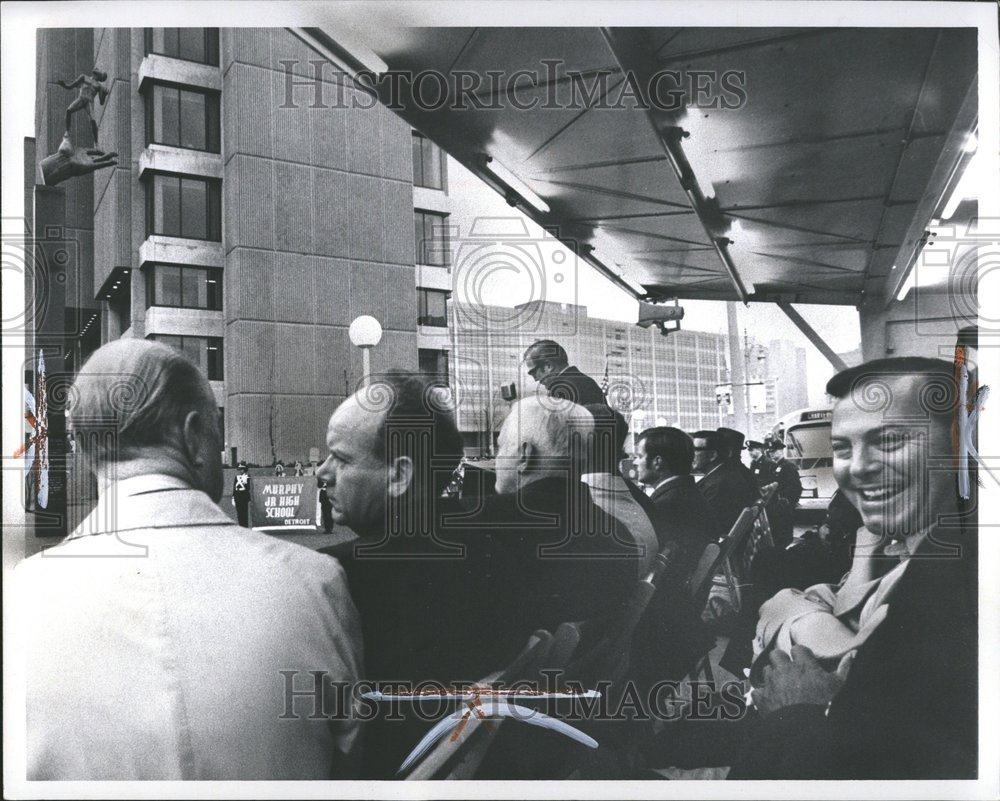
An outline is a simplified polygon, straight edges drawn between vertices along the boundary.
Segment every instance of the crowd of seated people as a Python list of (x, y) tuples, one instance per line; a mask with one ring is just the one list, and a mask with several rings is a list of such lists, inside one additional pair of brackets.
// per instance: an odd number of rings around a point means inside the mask
[[(318, 553), (236, 526), (214, 504), (221, 495), (219, 429), (210, 409), (211, 389), (186, 357), (154, 343), (123, 340), (101, 348), (80, 371), (76, 429), (96, 468), (104, 499), (137, 497), (108, 525), (95, 516), (54, 551), (99, 557), (111, 542), (143, 548), (139, 571), (123, 560), (28, 559), (18, 572), (34, 598), (28, 684), (28, 775), (35, 778), (390, 778), (429, 724), (414, 718), (280, 715), (275, 705), (290, 698), (304, 708), (310, 694), (284, 674), (322, 672), (324, 683), (453, 683), (479, 680), (511, 663), (534, 632), (581, 620), (612, 636), (658, 557), (664, 566), (621, 656), (624, 680), (646, 689), (660, 679), (683, 679), (716, 642), (693, 600), (692, 580), (710, 547), (724, 543), (744, 509), (762, 504), (758, 483), (741, 459), (745, 436), (730, 429), (686, 431), (660, 426), (637, 434), (632, 455), (635, 483), (622, 473), (628, 427), (592, 380), (571, 366), (558, 343), (543, 341), (527, 349), (524, 365), (543, 391), (513, 402), (501, 427), (492, 479), (460, 493), (452, 481), (464, 450), (447, 398), (416, 374), (391, 370), (335, 407), (328, 423), (326, 459), (316, 472), (325, 485), (333, 522), (353, 530), (356, 538)], [(898, 421), (918, 417), (926, 383), (948, 376), (949, 364), (930, 360), (890, 360), (855, 368), (832, 379), (834, 467), (840, 491), (822, 528), (822, 567), (803, 563), (800, 543), (769, 562), (774, 591), (747, 612), (756, 635), (744, 662), (753, 692), (712, 748), (678, 751), (678, 741), (696, 742), (700, 720), (680, 720), (658, 737), (643, 727), (642, 757), (647, 767), (724, 765), (732, 778), (912, 778), (972, 776), (976, 765), (975, 537), (960, 530), (952, 474), (914, 468), (950, 454), (950, 416), (932, 409), (917, 434)], [(120, 427), (118, 448), (105, 450), (86, 428), (109, 404), (111, 363), (136, 373), (138, 400)], [(892, 381), (891, 410), (874, 411), (853, 402), (858, 385), (875, 379)], [(108, 659), (125, 668), (109, 683)]]

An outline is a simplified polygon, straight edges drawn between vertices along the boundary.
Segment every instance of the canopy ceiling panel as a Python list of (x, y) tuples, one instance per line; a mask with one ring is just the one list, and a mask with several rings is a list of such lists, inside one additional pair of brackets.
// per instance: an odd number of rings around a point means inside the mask
[[(395, 71), (439, 70), (457, 87), (460, 71), (479, 76), (478, 103), (450, 101), (432, 109), (404, 91), (393, 97), (380, 82), (379, 99), (398, 102), (394, 111), (489, 183), (511, 194), (486, 165), (488, 156), (509, 169), (549, 206), (546, 213), (515, 194), (520, 209), (567, 241), (587, 244), (580, 255), (638, 296), (654, 299), (684, 298), (860, 304), (866, 293), (883, 294), (892, 267), (910, 257), (976, 122), (976, 29), (556, 28), (404, 28), (388, 17), (353, 35)], [(679, 90), (672, 103), (658, 95), (647, 109), (651, 79), (665, 69), (681, 77), (658, 85)], [(709, 75), (710, 95), (696, 99), (690, 83), (695, 72)], [(336, 46), (338, 34), (332, 28), (308, 30)], [(513, 93), (507, 80), (521, 69), (538, 76), (519, 78)], [(499, 91), (487, 79), (491, 71), (504, 75)], [(424, 97), (437, 95), (436, 85), (426, 84)]]

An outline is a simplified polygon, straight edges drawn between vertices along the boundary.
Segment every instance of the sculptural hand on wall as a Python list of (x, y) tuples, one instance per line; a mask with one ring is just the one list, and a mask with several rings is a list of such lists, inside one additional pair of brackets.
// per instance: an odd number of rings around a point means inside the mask
[(40, 165), (45, 185), (52, 186), (72, 177), (85, 175), (106, 167), (118, 165), (116, 152), (105, 152), (96, 148), (87, 149), (74, 146), (71, 140), (69, 132), (66, 132), (57, 151), (41, 161)]

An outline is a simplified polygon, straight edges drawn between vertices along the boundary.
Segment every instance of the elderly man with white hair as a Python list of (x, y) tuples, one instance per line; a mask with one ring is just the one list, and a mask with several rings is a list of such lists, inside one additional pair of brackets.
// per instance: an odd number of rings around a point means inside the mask
[(358, 727), (329, 684), (357, 680), (361, 656), (359, 625), (339, 564), (321, 554), (239, 527), (216, 505), (222, 493), (221, 436), (215, 399), (206, 378), (184, 354), (158, 343), (123, 339), (100, 348), (83, 367), (74, 384), (68, 422), (98, 480), (99, 498), (96, 508), (64, 542), (23, 562), (16, 571), (26, 640), (27, 772), (28, 780), (315, 779), (348, 776)]
[(483, 501), (468, 525), (484, 529), (493, 540), (492, 572), (499, 577), (504, 596), (497, 601), (497, 626), (502, 630), (516, 629), (526, 636), (535, 628), (555, 629), (561, 622), (604, 619), (612, 622), (623, 611), (647, 553), (624, 522), (596, 505), (587, 484), (581, 482), (581, 474), (587, 470), (595, 419), (587, 409), (564, 399), (534, 395), (514, 403), (501, 429), (496, 464), (496, 496)]

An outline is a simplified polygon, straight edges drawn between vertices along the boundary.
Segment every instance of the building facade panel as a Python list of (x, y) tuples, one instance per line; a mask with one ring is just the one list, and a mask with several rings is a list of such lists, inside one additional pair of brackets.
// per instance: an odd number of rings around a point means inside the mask
[(225, 201), (224, 208), (225, 242), (227, 250), (240, 246), (273, 249), (275, 245), (275, 194), (273, 170), (273, 160), (256, 157), (238, 155), (226, 161), (223, 183)]
[(417, 307), (417, 296), (412, 268), (387, 263), (379, 268), (384, 272), (386, 300), (386, 314), (383, 324), (387, 328), (402, 330), (412, 330), (414, 318), (414, 312)]
[(383, 133), (381, 129), (371, 130), (371, 120), (389, 122), (381, 114), (378, 104), (371, 108), (372, 98), (351, 90), (345, 97), (342, 109), (334, 109), (329, 112), (334, 115), (344, 114), (346, 126), (346, 152), (347, 162), (351, 170), (365, 175), (380, 176), (384, 174), (384, 168), (381, 163), (381, 152)]
[(315, 168), (313, 172), (312, 181), (313, 207), (316, 211), (315, 249), (318, 254), (343, 258), (348, 258), (350, 250), (349, 231), (350, 175), (344, 171)]
[(366, 262), (350, 262), (349, 281), (349, 290), (355, 315), (370, 315), (381, 321), (387, 320), (387, 300), (385, 273), (381, 265), (376, 265)]
[(409, 265), (414, 264), (414, 244), (413, 211), (411, 185), (402, 181), (390, 180), (382, 182), (382, 229), (381, 234), (384, 244), (384, 258), (387, 263)]
[[(346, 327), (317, 326), (315, 330), (314, 348), (312, 369), (315, 374), (316, 392), (323, 396), (339, 396), (341, 400), (348, 394), (352, 385), (351, 360), (351, 352), (358, 350), (350, 344)], [(359, 374), (355, 373), (352, 379), (356, 382)]]
[(220, 51), (222, 69), (224, 76), (232, 64), (243, 64), (266, 68), (270, 68), (270, 28), (261, 28), (241, 27), (237, 28), (220, 29)]
[(316, 265), (311, 257), (299, 253), (277, 251), (276, 256), (276, 271), (267, 279), (273, 288), (273, 319), (277, 321), (317, 324), (315, 304), (304, 301), (303, 294), (314, 286)]
[[(226, 387), (229, 398), (227, 405), (244, 393), (253, 394), (267, 392), (274, 372), (276, 345), (278, 330), (277, 324), (262, 321), (238, 320), (225, 325)], [(235, 434), (250, 433), (243, 428), (245, 421), (234, 415), (226, 415), (227, 438), (232, 441)]]
[(301, 103), (308, 110), (308, 129), (311, 146), (311, 163), (315, 166), (338, 170), (345, 170), (347, 163), (347, 138), (346, 115), (341, 108), (328, 108), (326, 103), (331, 101), (323, 101), (324, 105), (315, 107), (313, 97), (296, 94), (294, 102)]
[(309, 254), (314, 252), (314, 232), (313, 207), (311, 193), (311, 168), (306, 164), (299, 164), (277, 161), (274, 165), (275, 189), (274, 199), (276, 204), (274, 212), (275, 226), (275, 248), (280, 251), (288, 251)]
[(312, 164), (311, 148), (312, 140), (310, 129), (310, 107), (315, 102), (316, 88), (309, 86), (295, 86), (289, 91), (288, 80), (283, 72), (270, 72), (274, 129), (274, 140), (280, 144), (280, 151), (275, 155), (283, 159), (304, 164)]
[[(272, 101), (270, 74), (264, 69), (240, 63), (224, 64), (224, 72), (222, 102), (222, 115), (224, 122), (224, 151), (227, 160), (239, 154), (270, 158), (273, 154), (273, 131), (267, 117), (267, 110), (273, 108)], [(223, 41), (234, 35), (224, 31)]]
[(274, 320), (274, 301), (273, 297), (276, 256), (275, 252), (243, 247), (237, 247), (230, 251), (225, 257), (224, 288), (224, 306), (227, 322), (232, 323), (243, 320)]
[(380, 116), (380, 127), (383, 133), (379, 146), (379, 157), (381, 168), (381, 174), (388, 178), (411, 184), (413, 176), (412, 156), (411, 147), (411, 130), (406, 126), (398, 125), (394, 113), (380, 103), (376, 108)]
[(318, 256), (309, 259), (314, 266), (314, 278), (312, 300), (314, 318), (319, 325), (333, 325), (346, 327), (357, 314), (351, 294), (345, 290), (345, 276), (349, 276), (350, 262), (346, 260)]
[(291, 395), (316, 393), (316, 367), (313, 361), (315, 350), (315, 326), (308, 324), (283, 324), (270, 327), (270, 333), (274, 338), (274, 364), (268, 382), (271, 391), (278, 393)]
[(132, 173), (130, 169), (112, 169), (112, 178), (102, 196), (94, 214), (94, 242), (95, 264), (93, 293), (102, 285), (116, 267), (132, 267)]
[(352, 174), (348, 174), (348, 253), (350, 258), (370, 261), (383, 262), (385, 257), (384, 238), (381, 231), (383, 201), (380, 180), (365, 174)]

